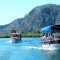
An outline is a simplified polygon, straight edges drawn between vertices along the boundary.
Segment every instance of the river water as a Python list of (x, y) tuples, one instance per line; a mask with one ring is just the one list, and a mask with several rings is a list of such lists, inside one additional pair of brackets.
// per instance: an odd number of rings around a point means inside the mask
[(33, 38), (22, 38), (22, 42), (18, 43), (12, 43), (8, 42), (12, 39), (10, 38), (0, 38), (0, 60), (59, 60), (60, 58), (60, 51), (58, 50), (42, 50), (41, 47), (40, 41), (43, 39), (35, 37)]

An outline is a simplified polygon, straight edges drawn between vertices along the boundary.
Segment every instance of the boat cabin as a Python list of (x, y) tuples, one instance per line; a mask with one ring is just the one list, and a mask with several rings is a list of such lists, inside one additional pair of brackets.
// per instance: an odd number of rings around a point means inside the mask
[(21, 39), (21, 34), (19, 33), (11, 33), (11, 37), (20, 37)]

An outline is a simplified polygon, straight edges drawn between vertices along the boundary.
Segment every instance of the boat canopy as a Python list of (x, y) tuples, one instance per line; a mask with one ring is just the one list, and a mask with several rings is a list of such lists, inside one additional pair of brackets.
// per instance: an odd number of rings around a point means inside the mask
[(52, 26), (48, 26), (41, 29), (42, 34), (43, 33), (47, 33), (45, 34), (50, 33), (54, 33), (59, 32), (60, 34), (60, 25), (50, 25)]

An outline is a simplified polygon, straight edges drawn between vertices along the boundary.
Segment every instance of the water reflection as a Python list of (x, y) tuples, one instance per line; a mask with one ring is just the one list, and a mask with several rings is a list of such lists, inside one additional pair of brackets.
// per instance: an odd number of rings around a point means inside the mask
[(42, 54), (43, 57), (44, 55), (44, 60), (59, 60), (60, 58), (60, 51), (58, 50), (54, 50), (50, 51), (46, 50), (44, 51), (42, 51), (43, 56)]

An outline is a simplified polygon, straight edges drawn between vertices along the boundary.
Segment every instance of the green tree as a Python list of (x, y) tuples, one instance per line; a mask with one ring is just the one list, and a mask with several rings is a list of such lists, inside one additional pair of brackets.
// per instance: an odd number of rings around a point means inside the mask
[(11, 33), (16, 33), (16, 31), (17, 30), (13, 29), (12, 28)]

